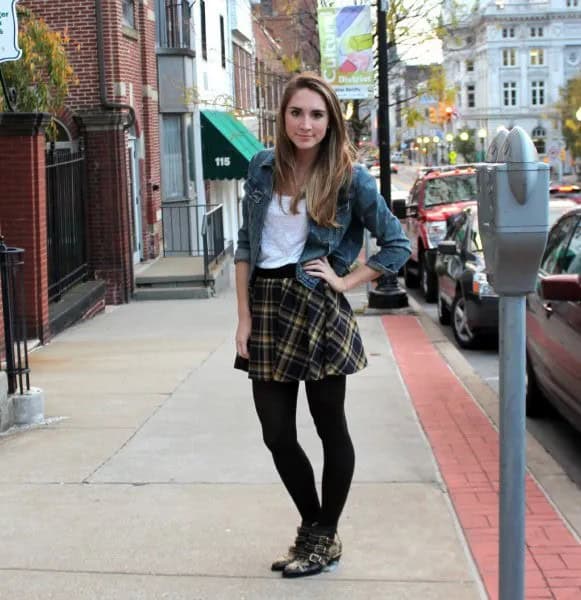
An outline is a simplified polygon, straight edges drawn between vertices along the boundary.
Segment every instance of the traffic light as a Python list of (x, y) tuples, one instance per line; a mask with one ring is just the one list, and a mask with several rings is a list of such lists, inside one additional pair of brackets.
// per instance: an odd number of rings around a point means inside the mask
[(446, 123), (452, 120), (454, 110), (452, 106), (447, 104), (443, 102), (439, 102), (438, 107), (438, 119), (441, 124)]
[(429, 121), (434, 124), (437, 123), (437, 119), (436, 108), (434, 107), (429, 107)]

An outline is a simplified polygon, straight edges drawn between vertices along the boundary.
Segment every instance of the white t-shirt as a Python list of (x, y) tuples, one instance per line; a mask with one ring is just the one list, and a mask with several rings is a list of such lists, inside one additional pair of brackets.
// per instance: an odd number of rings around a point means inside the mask
[(303, 251), (308, 232), (308, 219), (306, 209), (306, 202), (304, 198), (299, 201), (297, 208), (298, 212), (296, 215), (291, 213), (290, 208), (292, 197), (274, 193), (266, 214), (263, 228), (260, 252), (257, 263), (258, 268), (275, 268), (298, 261)]

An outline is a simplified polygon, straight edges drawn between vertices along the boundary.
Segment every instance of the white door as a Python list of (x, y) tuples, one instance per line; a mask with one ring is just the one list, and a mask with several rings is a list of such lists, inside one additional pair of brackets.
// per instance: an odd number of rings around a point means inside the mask
[(137, 154), (137, 145), (135, 137), (128, 140), (128, 161), (130, 168), (130, 189), (132, 210), (133, 232), (133, 263), (136, 264), (140, 262), (142, 258), (142, 223), (141, 202), (140, 189), (139, 162)]

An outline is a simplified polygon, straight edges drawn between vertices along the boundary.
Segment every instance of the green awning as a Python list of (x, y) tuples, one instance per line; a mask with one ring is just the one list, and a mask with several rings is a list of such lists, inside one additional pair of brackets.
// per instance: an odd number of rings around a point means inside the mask
[(260, 150), (265, 149), (260, 141), (240, 122), (229, 113), (220, 111), (202, 110), (201, 114), (202, 146), (204, 179), (213, 180), (236, 179), (245, 179), (247, 175), (247, 170), (250, 159)]

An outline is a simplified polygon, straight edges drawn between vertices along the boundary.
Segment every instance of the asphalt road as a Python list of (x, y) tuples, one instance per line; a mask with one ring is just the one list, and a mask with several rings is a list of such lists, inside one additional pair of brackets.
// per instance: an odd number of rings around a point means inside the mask
[[(576, 484), (581, 488), (581, 435), (576, 431), (556, 413), (539, 420), (527, 419), (527, 427), (529, 431), (555, 459)], [(499, 390), (499, 361), (498, 348), (491, 343), (490, 347), (477, 350), (463, 350), (459, 348), (465, 358), (486, 383), (498, 394)], [(457, 346), (451, 328), (439, 325), (436, 304), (426, 304), (418, 290), (408, 290), (409, 294), (420, 304), (422, 308), (441, 329), (448, 338)], [(415, 168), (405, 166), (401, 169), (399, 175), (392, 175), (392, 183), (399, 189), (409, 189), (414, 180)]]

